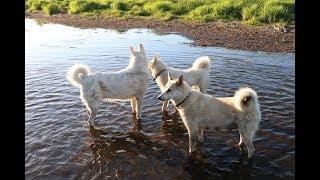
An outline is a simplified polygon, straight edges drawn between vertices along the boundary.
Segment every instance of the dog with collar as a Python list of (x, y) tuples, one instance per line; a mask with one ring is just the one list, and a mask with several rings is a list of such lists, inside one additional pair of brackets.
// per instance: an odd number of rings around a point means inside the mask
[(80, 97), (83, 102), (90, 113), (89, 119), (89, 123), (93, 126), (94, 118), (98, 112), (102, 100), (109, 100), (113, 101), (122, 100), (131, 100), (132, 111), (134, 115), (137, 119), (141, 119), (141, 113), (142, 109), (143, 99), (147, 91), (148, 83), (148, 78), (149, 72), (147, 66), (147, 59), (144, 47), (140, 43), (140, 51), (136, 51), (131, 47), (129, 48), (130, 54), (130, 60), (129, 64), (126, 68), (119, 71), (114, 72), (110, 73), (97, 73), (95, 74), (91, 73), (89, 67), (81, 64), (77, 64), (71, 67), (67, 73), (67, 78), (70, 82), (73, 85), (80, 88)]
[[(169, 81), (168, 77), (168, 73), (169, 71), (172, 77), (177, 78), (180, 73), (184, 76), (184, 80), (191, 86), (194, 86), (198, 88), (201, 92), (206, 93), (209, 83), (209, 75), (211, 64), (210, 60), (208, 56), (203, 56), (196, 59), (191, 67), (187, 69), (178, 69), (170, 67), (169, 67), (160, 59), (159, 54), (156, 53), (151, 61), (149, 62), (148, 67), (153, 77), (153, 81), (156, 81), (157, 84), (162, 92), (163, 92), (165, 88), (164, 88), (168, 81)], [(165, 115), (167, 112), (168, 102), (167, 100), (163, 102), (162, 107), (162, 111)]]
[(233, 123), (237, 124), (240, 135), (239, 147), (244, 142), (247, 148), (249, 159), (253, 156), (255, 150), (252, 141), (256, 131), (257, 131), (261, 117), (260, 109), (257, 94), (252, 88), (240, 88), (233, 97), (220, 97), (216, 98), (193, 89), (184, 80), (184, 75), (179, 75), (178, 79), (174, 79), (168, 72), (168, 77), (169, 81), (163, 89), (163, 93), (157, 97), (159, 100), (164, 101), (171, 100), (177, 109), (188, 131), (189, 139), (189, 153), (195, 151), (196, 140), (203, 141), (203, 130), (207, 129), (226, 128)]

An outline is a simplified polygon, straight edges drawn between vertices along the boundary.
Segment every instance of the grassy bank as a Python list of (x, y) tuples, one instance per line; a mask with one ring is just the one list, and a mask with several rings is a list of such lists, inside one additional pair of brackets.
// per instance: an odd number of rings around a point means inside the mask
[(98, 15), (101, 17), (109, 17), (130, 18), (134, 17), (153, 18), (164, 20), (178, 19), (178, 20), (198, 22), (208, 22), (218, 20), (237, 20), (242, 21), (248, 24), (257, 25), (264, 23), (271, 23), (290, 24), (294, 23), (295, 17), (295, 4), (294, 0), (160, 0), (162, 1), (156, 0), (25, 0), (25, 7), (27, 11), (31, 11), (40, 10), (49, 15), (61, 13), (78, 14), (89, 16)]

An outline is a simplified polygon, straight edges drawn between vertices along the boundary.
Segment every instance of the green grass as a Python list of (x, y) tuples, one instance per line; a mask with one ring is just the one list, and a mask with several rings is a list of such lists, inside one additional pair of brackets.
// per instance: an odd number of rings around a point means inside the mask
[(38, 10), (43, 11), (45, 14), (50, 15), (60, 13), (80, 14), (88, 16), (101, 15), (104, 17), (133, 18), (131, 17), (148, 18), (152, 18), (165, 20), (176, 19), (185, 21), (200, 22), (209, 22), (217, 20), (240, 20), (247, 24), (256, 25), (270, 23), (281, 23), (290, 24), (295, 22), (295, 0), (25, 0), (25, 9), (32, 12)]

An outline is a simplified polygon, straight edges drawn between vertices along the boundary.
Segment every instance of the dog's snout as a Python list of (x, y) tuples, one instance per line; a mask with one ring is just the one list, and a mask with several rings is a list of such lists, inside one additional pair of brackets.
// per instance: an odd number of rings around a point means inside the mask
[(162, 101), (161, 95), (160, 94), (157, 98), (158, 100)]

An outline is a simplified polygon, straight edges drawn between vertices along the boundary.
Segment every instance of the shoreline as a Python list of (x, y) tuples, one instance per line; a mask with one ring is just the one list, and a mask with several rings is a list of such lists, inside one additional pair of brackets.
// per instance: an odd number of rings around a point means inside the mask
[(25, 18), (37, 19), (49, 23), (55, 23), (82, 28), (99, 28), (110, 29), (127, 30), (135, 28), (142, 28), (151, 29), (160, 34), (166, 34), (175, 33), (186, 37), (193, 41), (192, 45), (201, 46), (206, 46), (221, 47), (236, 50), (253, 51), (255, 52), (260, 51), (274, 53), (295, 53), (295, 32), (294, 28), (286, 32), (284, 32), (277, 30), (271, 25), (253, 26), (245, 25), (238, 21), (234, 21), (222, 22), (218, 21), (207, 23), (201, 23), (185, 22), (174, 20), (165, 21), (152, 19), (139, 19), (137, 18), (127, 19), (109, 18), (109, 19), (97, 17), (85, 17), (80, 15), (58, 14), (49, 16), (39, 12), (25, 12)]

